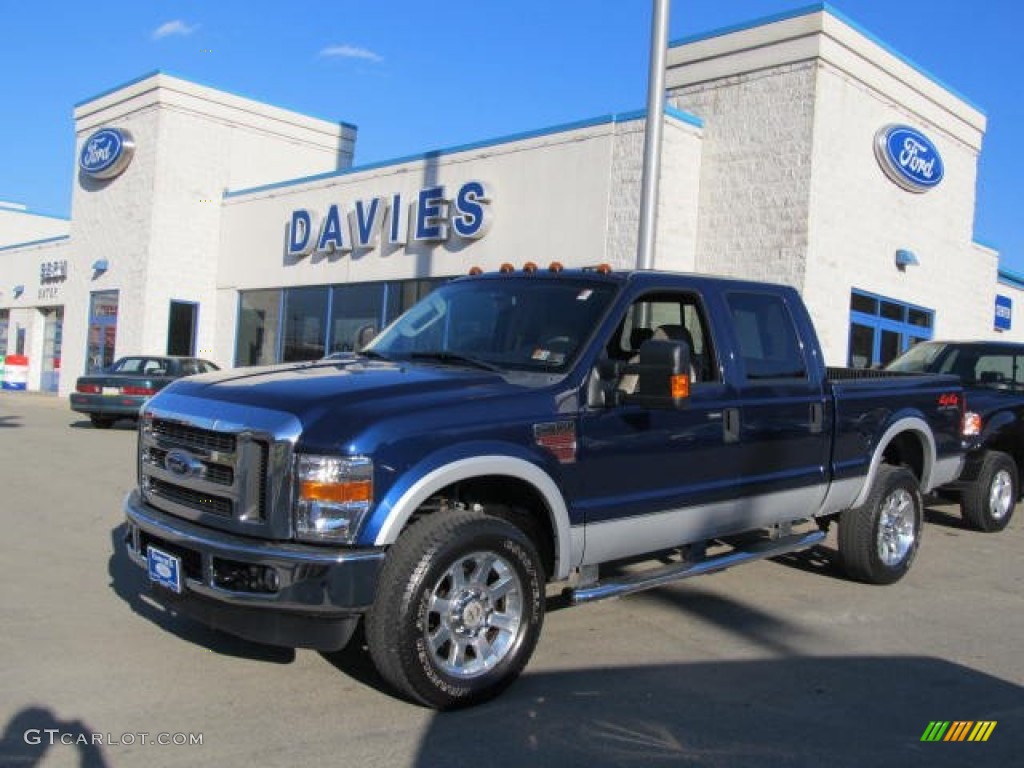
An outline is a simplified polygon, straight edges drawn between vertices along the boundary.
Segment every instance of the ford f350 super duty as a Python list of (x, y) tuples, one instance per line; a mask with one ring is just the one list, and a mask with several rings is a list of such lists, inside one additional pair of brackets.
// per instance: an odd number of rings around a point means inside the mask
[(236, 635), (265, 643), (330, 650), (344, 648), (362, 621), (370, 654), (383, 677), (405, 697), (437, 709), (464, 706), (495, 696), (520, 674), (539, 640), (548, 589), (563, 583), (570, 602), (582, 603), (811, 547), (838, 522), (838, 560), (852, 578), (875, 584), (894, 583), (911, 568), (922, 531), (922, 492), (956, 479), (963, 459), (961, 386), (955, 377), (827, 369), (807, 312), (796, 290), (784, 286), (651, 271), (569, 270), (528, 266), (455, 279), (436, 289), (351, 357), (215, 373), (176, 381), (144, 405), (138, 435), (138, 487), (125, 499), (127, 550), (169, 608)]

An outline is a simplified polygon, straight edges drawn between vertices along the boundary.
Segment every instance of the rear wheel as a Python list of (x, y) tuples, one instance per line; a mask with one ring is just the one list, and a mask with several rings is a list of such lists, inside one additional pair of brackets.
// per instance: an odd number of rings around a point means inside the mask
[(972, 527), (980, 531), (993, 532), (1003, 530), (1008, 524), (1012, 517), (1018, 493), (1018, 476), (1016, 464), (1010, 456), (998, 451), (988, 451), (984, 457), (977, 478), (974, 483), (964, 489), (961, 498), (961, 510), (964, 520)]
[(859, 581), (875, 584), (888, 584), (896, 582), (908, 572), (919, 546), (923, 519), (923, 502), (916, 477), (908, 469), (883, 464), (878, 470), (871, 492), (862, 506), (841, 513), (838, 539), (840, 560), (848, 576)]
[(93, 414), (90, 417), (91, 422), (94, 427), (98, 429), (107, 429), (111, 427), (115, 421), (113, 418), (101, 416)]
[(377, 595), (366, 620), (366, 635), (371, 655), (381, 675), (401, 693), (420, 703), (439, 709), (452, 709), (472, 705), (494, 697), (514, 681), (528, 662), (540, 635), (544, 609), (544, 571), (534, 544), (520, 529), (508, 522), (476, 511), (430, 514), (404, 533), (393, 546), (380, 577)]

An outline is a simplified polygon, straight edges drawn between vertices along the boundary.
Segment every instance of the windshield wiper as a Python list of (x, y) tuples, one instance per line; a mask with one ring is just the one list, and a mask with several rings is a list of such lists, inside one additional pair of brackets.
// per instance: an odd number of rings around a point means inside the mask
[(432, 352), (414, 352), (410, 355), (411, 359), (424, 360), (429, 360), (444, 363), (449, 363), (459, 365), (466, 365), (494, 372), (503, 372), (502, 368), (492, 363), (473, 357), (446, 351), (436, 351)]

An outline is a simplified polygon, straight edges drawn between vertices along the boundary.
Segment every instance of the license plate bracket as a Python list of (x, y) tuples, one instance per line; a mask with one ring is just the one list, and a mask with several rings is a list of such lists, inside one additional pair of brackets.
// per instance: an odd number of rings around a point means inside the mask
[(181, 558), (151, 546), (147, 546), (147, 570), (151, 582), (176, 593), (181, 593), (182, 589), (181, 566)]

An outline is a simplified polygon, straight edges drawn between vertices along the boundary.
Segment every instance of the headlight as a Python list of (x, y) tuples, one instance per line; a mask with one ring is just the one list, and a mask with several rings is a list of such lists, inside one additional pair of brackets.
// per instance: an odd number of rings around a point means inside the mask
[(295, 512), (295, 528), (298, 538), (311, 541), (351, 543), (357, 534), (360, 526), (373, 501), (373, 461), (366, 457), (342, 457), (299, 454), (296, 459), (297, 497)]

